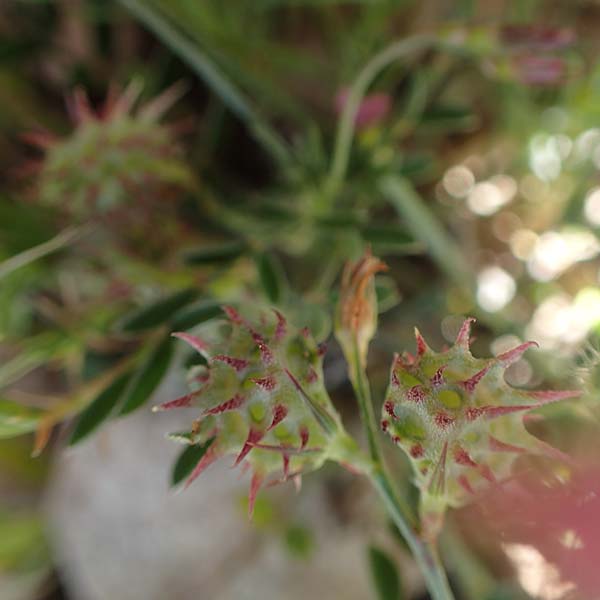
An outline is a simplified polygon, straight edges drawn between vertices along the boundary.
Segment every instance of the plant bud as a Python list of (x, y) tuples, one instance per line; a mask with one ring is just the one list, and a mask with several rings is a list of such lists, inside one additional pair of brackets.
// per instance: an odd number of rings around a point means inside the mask
[(377, 303), (374, 285), (374, 275), (378, 272), (387, 270), (387, 266), (367, 250), (363, 256), (355, 263), (347, 262), (343, 271), (339, 301), (336, 312), (335, 327), (335, 334), (349, 365), (354, 365), (355, 346), (358, 353), (358, 359), (363, 367), (366, 365), (368, 346), (375, 333), (377, 326)]

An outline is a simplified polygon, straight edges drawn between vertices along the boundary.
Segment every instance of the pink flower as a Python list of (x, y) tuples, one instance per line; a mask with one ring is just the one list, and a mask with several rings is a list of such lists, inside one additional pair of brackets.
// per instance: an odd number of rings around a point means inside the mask
[[(380, 122), (389, 114), (391, 107), (391, 95), (384, 93), (373, 93), (365, 96), (362, 101), (358, 109), (355, 119), (355, 124), (358, 129), (364, 129)], [(335, 108), (337, 115), (343, 111), (349, 96), (349, 88), (344, 88), (335, 96)]]

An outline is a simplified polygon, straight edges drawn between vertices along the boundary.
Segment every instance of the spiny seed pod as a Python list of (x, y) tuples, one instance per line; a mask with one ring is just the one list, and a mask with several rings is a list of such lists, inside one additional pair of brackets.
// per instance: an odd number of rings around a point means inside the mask
[[(110, 89), (103, 107), (96, 111), (92, 108), (85, 90), (77, 88), (68, 100), (68, 106), (75, 128), (67, 137), (59, 138), (46, 131), (37, 131), (24, 134), (22, 139), (46, 152), (42, 160), (31, 164), (28, 170), (36, 174), (36, 197), (42, 203), (59, 208), (75, 219), (83, 220), (92, 217), (119, 215), (125, 206), (135, 204), (137, 208), (152, 207), (154, 200), (162, 200), (175, 189), (188, 186), (191, 180), (191, 174), (183, 159), (182, 152), (175, 135), (175, 128), (164, 125), (159, 122), (163, 115), (181, 95), (181, 86), (173, 86), (143, 106), (135, 108), (143, 86), (134, 80), (120, 95), (114, 87)], [(138, 210), (137, 219), (141, 218)]]
[(522, 423), (524, 414), (545, 404), (578, 396), (578, 391), (534, 391), (514, 389), (505, 382), (504, 369), (519, 359), (527, 349), (538, 344), (530, 341), (494, 358), (480, 360), (472, 356), (469, 349), (470, 326), (474, 319), (467, 319), (463, 323), (454, 345), (440, 354), (431, 350), (419, 332), (415, 330), (417, 345), (416, 357), (406, 353), (396, 357), (392, 366), (389, 385), (382, 411), (381, 427), (408, 456), (412, 464), (416, 483), (421, 493), (421, 516), (424, 535), (433, 538), (440, 532), (446, 507), (459, 507), (469, 503), (481, 490), (510, 478), (514, 460), (524, 453), (542, 454), (566, 459), (560, 452), (530, 434)]
[(154, 408), (160, 410), (184, 407), (200, 408), (200, 417), (195, 421), (189, 433), (172, 436), (186, 443), (197, 444), (213, 440), (187, 481), (187, 486), (220, 456), (236, 454), (234, 466), (243, 463), (253, 470), (248, 505), (251, 514), (257, 492), (270, 474), (277, 473), (270, 485), (292, 479), (298, 484), (302, 473), (317, 469), (328, 459), (355, 465), (361, 460), (357, 446), (346, 433), (324, 387), (322, 366), (323, 346), (317, 344), (307, 329), (297, 330), (277, 311), (261, 315), (259, 324), (252, 324), (231, 307), (223, 307), (229, 321), (223, 323), (218, 341), (212, 344), (186, 333), (172, 334), (188, 343), (203, 356), (208, 365), (195, 376), (197, 387), (191, 393)]

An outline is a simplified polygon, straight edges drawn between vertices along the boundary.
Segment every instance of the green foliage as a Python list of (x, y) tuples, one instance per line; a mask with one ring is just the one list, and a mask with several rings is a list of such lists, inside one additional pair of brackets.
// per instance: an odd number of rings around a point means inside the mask
[(190, 476), (193, 470), (201, 459), (205, 454), (215, 439), (210, 437), (206, 442), (198, 444), (189, 445), (184, 448), (179, 455), (174, 464), (171, 475), (171, 486), (177, 486)]
[(220, 244), (205, 246), (199, 249), (187, 251), (184, 256), (184, 262), (189, 265), (207, 265), (223, 263), (233, 260), (243, 255), (247, 248), (246, 244), (241, 241), (231, 241)]
[(287, 288), (287, 284), (283, 267), (278, 259), (275, 255), (266, 252), (257, 256), (256, 259), (260, 282), (265, 295), (268, 302), (274, 305), (281, 305), (285, 299), (285, 295)]
[(285, 544), (287, 549), (292, 556), (302, 559), (308, 559), (314, 551), (315, 543), (311, 530), (301, 525), (291, 525), (286, 530), (284, 536)]
[(144, 404), (149, 398), (161, 382), (167, 371), (171, 362), (174, 351), (174, 340), (169, 336), (161, 339), (154, 347), (145, 361), (137, 368), (132, 377), (124, 392), (119, 414), (124, 415), (129, 414)]
[(15, 437), (35, 430), (36, 429), (43, 414), (43, 411), (39, 409), (25, 406), (19, 403), (4, 399), (0, 399), (0, 439)]
[[(257, 374), (281, 376), (281, 370), (262, 364), (252, 331), (232, 334), (221, 305), (236, 305), (275, 346), (272, 321), (252, 321), (255, 306), (278, 306), (295, 335), (276, 351), (278, 364), (300, 368), (331, 334), (331, 316), (343, 262), (357, 258), (367, 246), (391, 266), (368, 293), (377, 306), (370, 319), (372, 385), (351, 369), (351, 379), (367, 400), (372, 386), (377, 407), (385, 386), (384, 357), (404, 347), (408, 324), (422, 323), (449, 342), (458, 315), (476, 314), (481, 323), (476, 349), (486, 356), (506, 335), (550, 337), (548, 349), (527, 357), (508, 372), (525, 389), (538, 379), (566, 387), (572, 358), (598, 328), (598, 216), (591, 202), (599, 168), (597, 43), (591, 34), (597, 17), (588, 7), (572, 2), (549, 10), (540, 2), (516, 2), (501, 21), (471, 0), (428, 5), (398, 0), (123, 0), (84, 2), (80, 11), (55, 2), (4, 3), (0, 14), (0, 129), (0, 165), (7, 174), (21, 168), (25, 178), (8, 176), (0, 202), (0, 439), (36, 432), (36, 449), (48, 439), (51, 426), (72, 417), (71, 445), (89, 436), (109, 419), (144, 407), (174, 363), (188, 369), (194, 395), (208, 370), (219, 379), (206, 398), (194, 396), (197, 408), (190, 430), (173, 436), (189, 444), (176, 462), (171, 481), (177, 485), (210, 461), (214, 450), (239, 452), (249, 443), (254, 476), (295, 469), (347, 454), (349, 438), (329, 439), (341, 422), (328, 393), (349, 421), (359, 413), (348, 406), (339, 349), (334, 345), (328, 358), (326, 390), (319, 356), (314, 401), (310, 371), (297, 377), (309, 400), (287, 381), (282, 394), (296, 430), (268, 426), (281, 397), (253, 388)], [(399, 468), (392, 473), (403, 495), (413, 494), (412, 476), (433, 509), (463, 503), (453, 445), (433, 482), (423, 472), (441, 463), (441, 448), (421, 425), (432, 415), (412, 414), (396, 389), (387, 395), (393, 406), (388, 433), (409, 453), (413, 476)], [(554, 412), (544, 429), (566, 448), (598, 425), (596, 357), (585, 369), (586, 401)], [(415, 552), (434, 599), (450, 597), (435, 561), (412, 537), (422, 524), (411, 522), (410, 506), (394, 525)], [(304, 527), (272, 527), (280, 518), (269, 502), (259, 499), (256, 518), (276, 530), (294, 556), (309, 557), (314, 541)], [(402, 597), (394, 562), (376, 547), (368, 554), (378, 598)], [(482, 274), (491, 267), (503, 270), (516, 289), (504, 307), (496, 310), (482, 303)], [(452, 417), (457, 380), (433, 391), (430, 375), (415, 367), (410, 373)], [(188, 332), (213, 344), (214, 352), (175, 353), (170, 331)], [(237, 379), (213, 355), (218, 350), (249, 361), (253, 369)], [(234, 398), (236, 390), (251, 397), (252, 409), (205, 413)], [(5, 537), (9, 547), (20, 537), (33, 545), (35, 527), (22, 523)], [(477, 209), (475, 191), (500, 195), (512, 188), (497, 207)], [(453, 166), (466, 170), (472, 180), (457, 192), (447, 185)], [(310, 453), (301, 447), (300, 418), (309, 407)], [(486, 399), (525, 394), (500, 385), (486, 387)], [(476, 485), (485, 485), (486, 473), (478, 467), (459, 465)], [(260, 448), (248, 435), (256, 423), (272, 448)], [(389, 509), (396, 501), (376, 477), (375, 484)], [(461, 376), (487, 364), (470, 355)], [(491, 465), (503, 476), (514, 460), (505, 457)], [(478, 464), (487, 455), (476, 444), (467, 456)], [(416, 457), (415, 444), (426, 441), (428, 456)], [(499, 430), (510, 435), (526, 431), (513, 424)], [(371, 475), (380, 471), (366, 460), (360, 466)], [(168, 125), (159, 118), (172, 107)], [(305, 326), (314, 337), (302, 343)], [(115, 83), (129, 84), (121, 94)]]
[(121, 399), (132, 374), (128, 373), (119, 376), (92, 400), (92, 401), (80, 414), (77, 418), (69, 440), (69, 445), (74, 445), (90, 435), (94, 431), (107, 419), (113, 414)]
[(401, 600), (404, 596), (401, 589), (400, 578), (394, 561), (382, 550), (374, 546), (370, 546), (368, 550), (368, 558), (371, 575), (376, 592), (378, 600)]
[(188, 289), (179, 291), (141, 307), (123, 316), (117, 325), (117, 329), (121, 331), (130, 333), (144, 331), (164, 324), (181, 309), (194, 300), (198, 294), (197, 290), (193, 289)]

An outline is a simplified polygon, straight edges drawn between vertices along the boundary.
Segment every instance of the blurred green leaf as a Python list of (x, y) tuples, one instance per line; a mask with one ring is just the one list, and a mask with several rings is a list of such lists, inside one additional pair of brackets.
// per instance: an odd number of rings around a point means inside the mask
[(130, 383), (125, 392), (123, 403), (120, 414), (125, 415), (135, 410), (145, 403), (160, 383), (167, 371), (173, 356), (174, 347), (173, 338), (167, 336), (156, 346), (148, 358), (142, 365), (134, 375)]
[(373, 546), (369, 546), (369, 562), (371, 574), (376, 590), (378, 600), (400, 600), (403, 596), (400, 583), (400, 579), (395, 565), (385, 552)]
[(171, 319), (170, 324), (174, 331), (185, 331), (202, 323), (220, 316), (223, 314), (220, 304), (212, 300), (201, 300), (184, 308), (176, 313)]
[(92, 400), (79, 416), (69, 439), (69, 445), (73, 445), (79, 442), (99, 427), (104, 421), (110, 417), (122, 396), (131, 377), (131, 373), (127, 373), (118, 377)]
[(27, 515), (0, 512), (0, 571), (23, 571), (36, 569), (45, 564), (49, 558), (48, 551), (43, 530), (43, 523), (38, 515)]
[(149, 329), (165, 323), (172, 315), (195, 299), (198, 293), (196, 289), (186, 289), (160, 299), (143, 307), (131, 312), (120, 319), (116, 326), (119, 331), (128, 332), (137, 332)]
[(285, 292), (287, 287), (287, 283), (284, 270), (282, 265), (278, 258), (273, 254), (265, 252), (257, 256), (256, 260), (260, 282), (263, 290), (268, 300), (274, 304), (279, 304), (283, 301)]
[(0, 399), (0, 438), (8, 438), (18, 436), (35, 430), (45, 411), (38, 408), (28, 407), (12, 401), (4, 399)]
[(35, 369), (45, 364), (65, 358), (69, 353), (78, 348), (78, 341), (68, 337), (59, 331), (46, 331), (26, 339), (22, 343), (20, 350), (16, 356), (3, 364), (0, 368), (0, 387), (11, 384)]
[(467, 130), (472, 129), (477, 126), (478, 122), (477, 117), (471, 108), (464, 106), (444, 104), (438, 104), (425, 111), (422, 117), (422, 125), (429, 128), (433, 128), (441, 130)]
[(393, 224), (370, 224), (361, 228), (361, 235), (364, 241), (371, 245), (374, 253), (382, 255), (387, 254), (411, 254), (424, 251), (424, 247), (422, 243), (416, 241), (405, 229)]
[(183, 260), (187, 265), (203, 265), (227, 262), (231, 261), (242, 255), (247, 248), (246, 244), (242, 241), (232, 241), (203, 247), (195, 250), (191, 250), (185, 253)]
[(180, 454), (174, 465), (171, 476), (171, 486), (176, 486), (188, 477), (215, 439), (211, 438), (203, 444), (196, 444), (187, 446)]
[(288, 550), (292, 556), (304, 559), (308, 558), (314, 550), (314, 541), (312, 533), (308, 528), (298, 525), (291, 525), (285, 532), (285, 543)]
[(279, 162), (284, 164), (289, 162), (289, 150), (286, 142), (255, 109), (244, 95), (221, 70), (209, 54), (197, 43), (193, 41), (171, 22), (158, 10), (139, 0), (120, 0), (121, 4), (125, 6), (129, 11), (187, 63), (221, 99), (230, 110), (247, 125), (248, 129), (258, 142)]
[(378, 275), (375, 280), (375, 288), (377, 300), (377, 304), (379, 313), (383, 313), (397, 305), (401, 300), (401, 296), (398, 290), (396, 283), (392, 277), (382, 275)]

